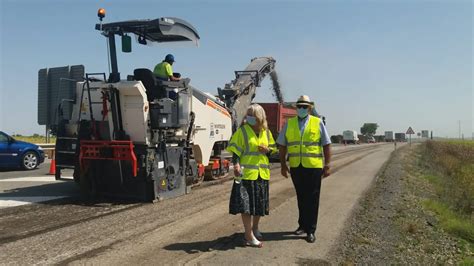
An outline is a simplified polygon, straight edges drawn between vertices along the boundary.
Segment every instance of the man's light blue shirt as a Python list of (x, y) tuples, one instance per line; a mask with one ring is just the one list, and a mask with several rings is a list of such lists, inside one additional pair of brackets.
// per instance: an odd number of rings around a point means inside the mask
[[(330, 144), (331, 144), (331, 142), (325, 126), (321, 118), (320, 123), (320, 127), (321, 145), (324, 146)], [(287, 146), (287, 141), (286, 136), (285, 138), (288, 123), (285, 123), (284, 127), (283, 128), (280, 132), (278, 137), (276, 141), (279, 145), (283, 146)], [(304, 131), (307, 124), (309, 120), (309, 115), (304, 118), (305, 119), (298, 119), (299, 128), (301, 133), (302, 135)]]

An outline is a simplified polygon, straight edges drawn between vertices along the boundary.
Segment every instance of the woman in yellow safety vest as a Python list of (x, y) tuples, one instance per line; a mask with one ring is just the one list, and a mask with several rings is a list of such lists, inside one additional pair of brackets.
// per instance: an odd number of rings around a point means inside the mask
[(269, 214), (269, 190), (270, 166), (268, 156), (271, 152), (276, 152), (276, 145), (272, 135), (268, 128), (264, 109), (259, 104), (252, 104), (247, 111), (247, 115), (243, 124), (233, 135), (227, 148), (228, 151), (233, 153), (233, 157), (234, 173), (236, 177), (230, 197), (229, 212), (234, 215), (240, 213), (245, 231), (245, 235), (244, 244), (248, 246), (262, 247), (262, 235), (259, 230), (259, 223), (260, 217)]

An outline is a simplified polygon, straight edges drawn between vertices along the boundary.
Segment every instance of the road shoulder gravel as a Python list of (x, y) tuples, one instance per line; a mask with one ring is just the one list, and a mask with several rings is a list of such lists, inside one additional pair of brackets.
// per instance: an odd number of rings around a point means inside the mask
[(348, 220), (344, 231), (339, 238), (338, 243), (329, 254), (328, 260), (335, 263), (345, 265), (360, 264), (364, 265), (407, 264), (427, 265), (438, 264), (453, 264), (459, 262), (461, 252), (459, 243), (442, 230), (433, 214), (422, 207), (422, 201), (434, 192), (428, 183), (420, 178), (415, 167), (417, 156), (416, 145), (409, 146), (408, 145), (393, 153), (389, 161), (381, 170), (378, 178), (354, 212), (352, 218)]

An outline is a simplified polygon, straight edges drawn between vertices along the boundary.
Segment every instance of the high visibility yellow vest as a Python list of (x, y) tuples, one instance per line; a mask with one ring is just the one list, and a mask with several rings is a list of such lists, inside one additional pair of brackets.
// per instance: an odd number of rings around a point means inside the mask
[(155, 66), (154, 70), (154, 74), (159, 77), (163, 79), (168, 80), (169, 76), (173, 76), (173, 72), (171, 64), (167, 62), (163, 61)]
[(287, 145), (290, 167), (294, 168), (302, 164), (303, 167), (308, 168), (323, 168), (323, 159), (321, 143), (320, 124), (320, 119), (317, 117), (309, 115), (309, 119), (302, 135), (298, 124), (298, 117), (289, 118), (285, 136), (287, 141)]
[(276, 145), (270, 130), (262, 130), (258, 136), (257, 136), (249, 125), (245, 124), (238, 129), (231, 138), (227, 151), (235, 153), (236, 155), (240, 157), (240, 166), (243, 167), (243, 175), (242, 179), (247, 180), (257, 180), (259, 175), (263, 180), (269, 180), (270, 176), (270, 164), (267, 155), (258, 151), (258, 146), (263, 145), (269, 147), (272, 152), (276, 152)]

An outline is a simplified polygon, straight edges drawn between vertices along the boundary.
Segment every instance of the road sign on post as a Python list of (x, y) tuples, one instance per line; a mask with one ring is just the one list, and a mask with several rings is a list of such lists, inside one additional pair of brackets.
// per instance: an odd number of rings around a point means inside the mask
[(406, 134), (410, 135), (409, 136), (409, 143), (411, 147), (411, 135), (414, 134), (415, 134), (415, 133), (412, 128), (411, 126), (407, 129)]

